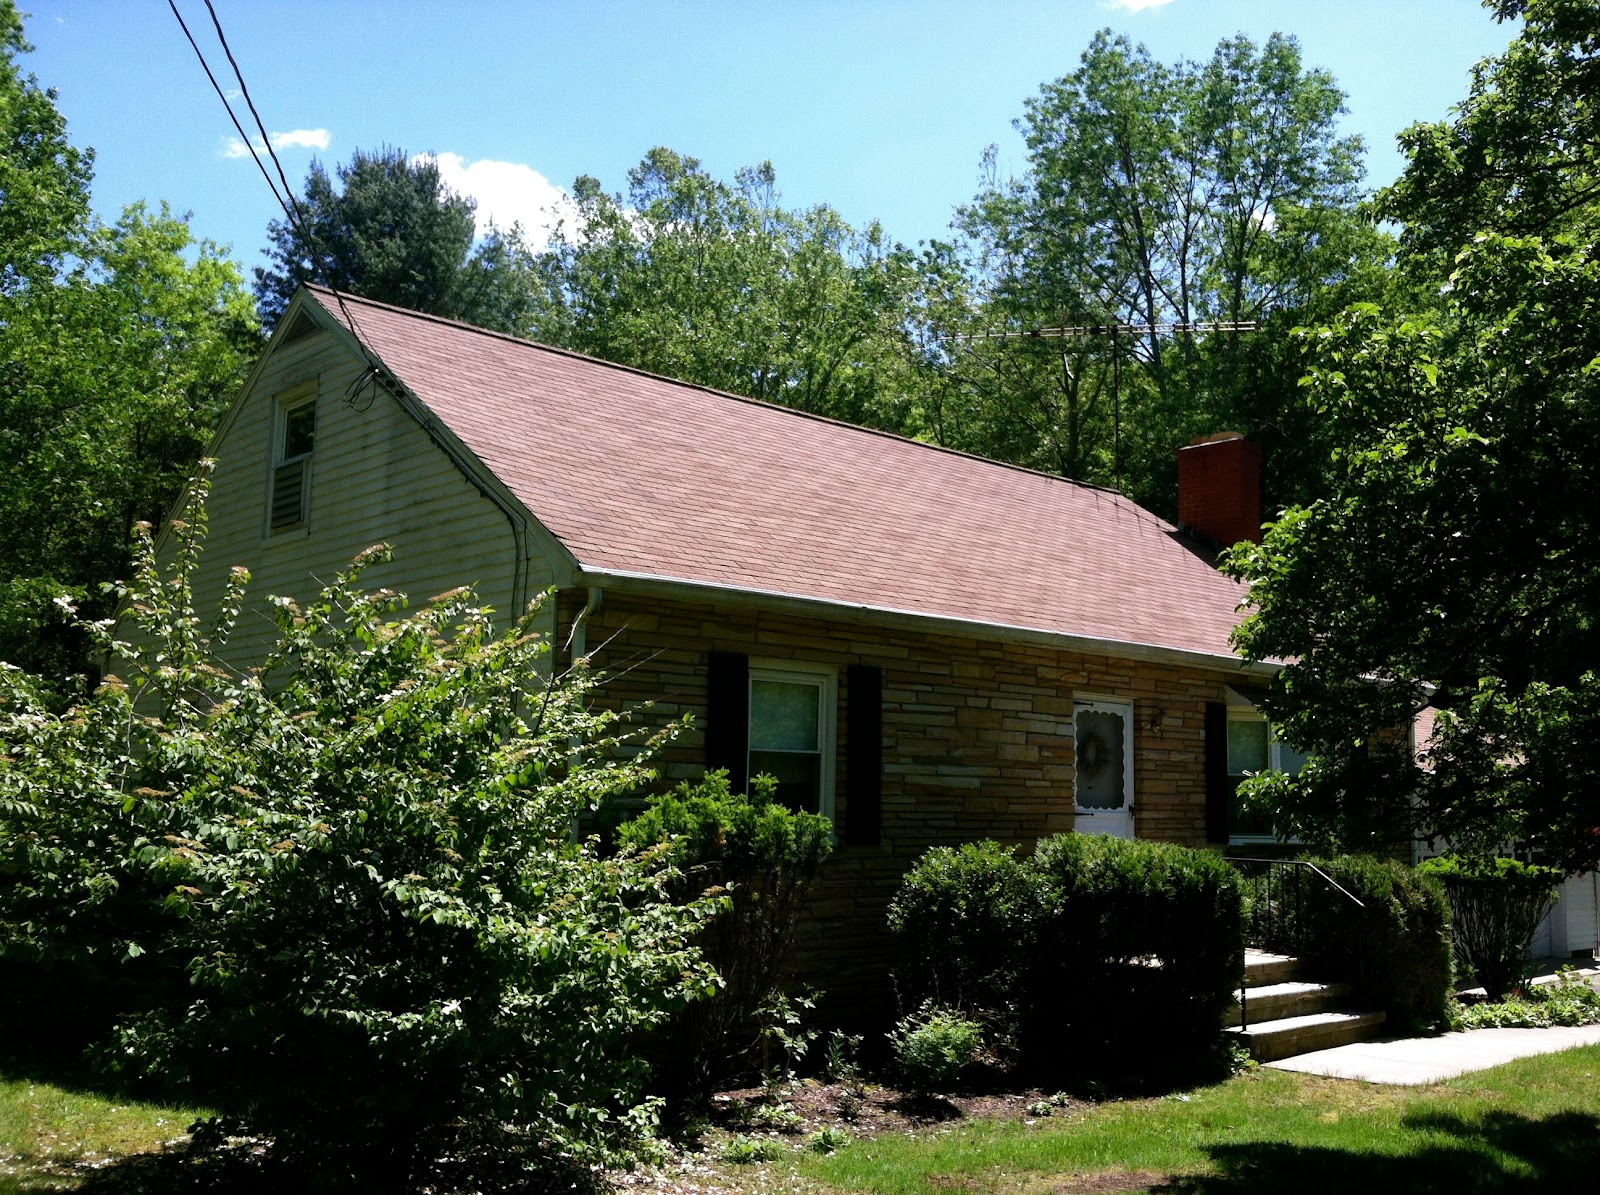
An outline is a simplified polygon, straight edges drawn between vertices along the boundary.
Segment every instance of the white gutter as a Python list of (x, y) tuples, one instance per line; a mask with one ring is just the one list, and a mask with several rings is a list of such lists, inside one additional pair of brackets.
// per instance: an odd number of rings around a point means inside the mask
[(569, 659), (574, 662), (588, 654), (587, 646), (586, 623), (593, 612), (599, 608), (603, 600), (603, 588), (598, 585), (591, 584), (588, 588), (588, 596), (586, 604), (576, 618), (570, 632), (568, 641)]
[(1250, 663), (1236, 655), (1072, 634), (1043, 628), (985, 622), (981, 620), (888, 607), (851, 603), (721, 583), (693, 581), (628, 571), (580, 567), (576, 584), (591, 586), (591, 595), (599, 584), (630, 592), (690, 601), (729, 598), (813, 617), (842, 614), (867, 622), (908, 630), (1044, 646), (1081, 653), (1216, 670), (1224, 668), (1263, 678), (1274, 676), (1283, 665), (1276, 662)]

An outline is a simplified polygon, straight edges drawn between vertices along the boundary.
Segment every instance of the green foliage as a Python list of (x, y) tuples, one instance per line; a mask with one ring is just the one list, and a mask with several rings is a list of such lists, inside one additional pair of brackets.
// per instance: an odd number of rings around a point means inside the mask
[[(1243, 967), (1242, 889), (1238, 873), (1218, 855), (1168, 844), (1095, 835), (1062, 834), (1039, 843), (1035, 862), (1049, 886), (1055, 920), (1040, 953), (1050, 962), (1031, 996), (1034, 1023), (1026, 1036), (1057, 1061), (1070, 1057), (1089, 1067), (1105, 1066), (1114, 1059), (1135, 1071), (1159, 1067), (1168, 1052), (1180, 1062), (1213, 1046)], [(1069, 989), (1075, 996), (1062, 1008), (1057, 994)]]
[(1117, 1065), (1139, 1073), (1169, 1053), (1200, 1052), (1214, 1043), (1242, 966), (1241, 889), (1237, 873), (1216, 855), (1164, 844), (1091, 835), (1062, 835), (1041, 842), (1030, 859), (992, 842), (932, 850), (906, 875), (891, 907), (890, 922), (901, 944), (897, 976), (903, 999), (939, 999), (967, 1014), (996, 1022), (1002, 1036), (1016, 1035), (1028, 1066), (1094, 1071)]
[(1243, 36), (1223, 40), (1208, 62), (1157, 63), (1146, 49), (1106, 30), (1098, 33), (1074, 72), (1042, 86), (1017, 124), (1028, 149), (1028, 169), (1021, 177), (999, 178), (993, 147), (985, 158), (987, 185), (957, 216), (958, 243), (932, 247), (924, 259), (926, 320), (940, 334), (1059, 325), (1152, 324), (1197, 320), (1264, 320), (1268, 326), (1254, 335), (1089, 337), (1072, 340), (965, 342), (929, 350), (947, 368), (926, 399), (939, 442), (1120, 488), (1159, 511), (1174, 507), (1174, 450), (1196, 435), (1234, 426), (1287, 451), (1268, 453), (1270, 496), (1300, 488), (1301, 436), (1318, 436), (1314, 422), (1283, 423), (1301, 363), (1282, 333), (1311, 311), (1330, 312), (1383, 288), (1391, 241), (1359, 217), (1362, 144), (1335, 134), (1343, 96), (1328, 73), (1304, 66), (1295, 39), (1276, 34), (1259, 46)]
[(656, 852), (679, 873), (673, 891), (688, 903), (706, 896), (719, 898), (723, 911), (703, 930), (698, 943), (723, 982), (714, 997), (686, 1009), (668, 1040), (670, 1057), (661, 1061), (658, 1080), (674, 1069), (688, 1068), (682, 1080), (702, 1091), (706, 1083), (737, 1077), (759, 1059), (763, 1073), (773, 1070), (775, 1052), (786, 1057), (810, 1044), (794, 1003), (779, 992), (797, 925), (812, 886), (833, 846), (831, 822), (820, 815), (790, 810), (773, 800), (775, 784), (770, 777), (756, 777), (747, 795), (730, 792), (726, 773), (718, 770), (701, 781), (651, 796), (644, 811), (618, 828), (618, 840), (625, 852)]
[(796, 1132), (804, 1126), (804, 1119), (786, 1101), (777, 1101), (755, 1105), (749, 1112), (749, 1118), (756, 1126), (770, 1131), (786, 1133)]
[(1589, 0), (1484, 0), (1499, 22), (1520, 21), (1520, 30), (1505, 52), (1479, 64), (1472, 72), (1469, 94), (1446, 121), (1417, 123), (1401, 134), (1400, 143), (1410, 162), (1404, 176), (1380, 196), (1380, 215), (1403, 226), (1402, 242), (1410, 255), (1428, 268), (1448, 273), (1450, 257), (1479, 232), (1542, 237), (1592, 229), (1600, 170), (1600, 148), (1592, 134), (1600, 114), (1594, 63), (1600, 59), (1600, 14)]
[(88, 221), (92, 152), (76, 149), (67, 141), (65, 120), (55, 106), (55, 91), (41, 87), (34, 75), (22, 73), (17, 59), (34, 48), (25, 40), (21, 18), (13, 0), (0, 0), (0, 303), (32, 285), (48, 285), (74, 247), (75, 239)]
[(1459, 1009), (1451, 1025), (1456, 1029), (1501, 1028), (1543, 1028), (1555, 1026), (1574, 1026), (1600, 1023), (1600, 991), (1569, 968), (1563, 968), (1553, 984), (1530, 985), (1501, 1001), (1476, 1004)]
[(807, 1140), (807, 1146), (813, 1152), (821, 1154), (830, 1154), (850, 1143), (853, 1138), (849, 1131), (835, 1126), (823, 1126)]
[[(1286, 939), (1267, 943), (1300, 952), (1314, 972), (1329, 979), (1356, 984), (1358, 1000), (1387, 1012), (1389, 1031), (1400, 1033), (1432, 1030), (1446, 1023), (1452, 987), (1451, 910), (1444, 888), (1434, 876), (1391, 860), (1359, 855), (1308, 860), (1361, 903), (1361, 907), (1330, 889), (1320, 877), (1301, 868), (1275, 880), (1273, 893), (1280, 906), (1270, 911), (1272, 924)], [(1264, 919), (1270, 910), (1255, 909), (1252, 915)]]
[[(1359, 305), (1305, 336), (1313, 357), (1303, 388), (1303, 408), (1327, 428), (1326, 496), (1283, 513), (1259, 548), (1237, 548), (1230, 569), (1249, 582), (1255, 611), (1238, 630), (1236, 644), (1251, 659), (1290, 659), (1265, 702), (1275, 724), (1316, 759), (1296, 781), (1276, 783), (1275, 829), (1328, 850), (1371, 850), (1441, 836), (1468, 853), (1491, 854), (1511, 842), (1571, 871), (1600, 865), (1600, 812), (1591, 797), (1600, 774), (1600, 683), (1591, 667), (1600, 650), (1600, 554), (1593, 516), (1600, 443), (1600, 268), (1591, 249), (1600, 226), (1593, 139), (1600, 9), (1570, 0), (1532, 0), (1495, 6), (1525, 19), (1512, 47), (1474, 72), (1471, 96), (1448, 125), (1418, 126), (1407, 137), (1412, 160), (1383, 209), (1405, 223), (1403, 266), (1441, 296), (1431, 313)], [(1432, 708), (1433, 733), (1413, 754), (1404, 734), (1416, 713)]]
[(823, 1072), (825, 1079), (830, 1082), (853, 1086), (859, 1083), (860, 1077), (859, 1052), (863, 1039), (862, 1035), (847, 1034), (841, 1030), (834, 1030), (829, 1033), (824, 1053)]
[(501, 635), (467, 589), (408, 613), (399, 594), (359, 589), (360, 571), (388, 554), (371, 548), (307, 606), (276, 599), (280, 640), (260, 668), (238, 675), (212, 658), (238, 618), (248, 574), (237, 569), (209, 633), (189, 596), (206, 523), (197, 505), (165, 540), (172, 573), (161, 572), (147, 528), (142, 530), (134, 583), (119, 590), (125, 622), (88, 628), (113, 663), (104, 684), (61, 716), (43, 709), (17, 670), (0, 669), (0, 942), (9, 958), (43, 957), (165, 980), (165, 998), (143, 1012), (128, 1011), (103, 1056), (118, 1071), (168, 1084), (273, 1140), (276, 1152), (363, 1184), (416, 1182), (443, 1153), (544, 1167), (626, 1157), (650, 1141), (655, 1106), (640, 1096), (646, 1070), (630, 1043), (715, 981), (691, 942), (713, 902), (668, 899), (676, 871), (651, 853), (609, 856), (570, 835), (575, 816), (646, 776), (642, 764), (615, 752), (627, 723), (587, 706), (594, 679), (581, 670), (552, 678), (534, 610)]
[(895, 1061), (904, 1080), (915, 1092), (926, 1093), (949, 1090), (967, 1068), (975, 1062), (983, 1044), (983, 1029), (980, 1023), (963, 1015), (958, 1011), (928, 1002), (914, 1013), (897, 1022), (889, 1038)]
[(1529, 972), (1531, 940), (1539, 922), (1554, 902), (1563, 874), (1557, 869), (1525, 863), (1509, 857), (1444, 856), (1424, 861), (1419, 870), (1440, 880), (1450, 896), (1456, 950), (1465, 967), (1485, 988), (1489, 1001), (1498, 1001)]
[(264, 322), (275, 325), (300, 283), (313, 280), (360, 296), (508, 332), (523, 331), (532, 299), (531, 257), (518, 229), (490, 228), (475, 249), (475, 200), (453, 193), (443, 181), (436, 161), (427, 155), (411, 157), (402, 149), (388, 147), (375, 152), (357, 150), (349, 163), (337, 166), (337, 189), (321, 162), (313, 160), (299, 205), (304, 224), (274, 219), (268, 229), (270, 268), (255, 268), (255, 289)]
[(889, 927), (898, 942), (895, 976), (901, 999), (912, 1006), (927, 1001), (1013, 1022), (1020, 984), (1036, 965), (1037, 950), (1052, 912), (1037, 868), (1028, 860), (1019, 859), (1014, 849), (988, 841), (931, 849), (905, 874), (888, 910)]
[(787, 1151), (780, 1142), (771, 1138), (740, 1135), (725, 1142), (719, 1151), (720, 1161), (735, 1164), (756, 1164), (779, 1160)]
[(133, 204), (109, 227), (90, 217), (88, 202), (92, 153), (71, 147), (51, 93), (20, 73), (15, 59), (26, 50), (16, 9), (6, 0), (0, 4), (0, 546), (0, 659), (46, 676), (54, 689), (91, 667), (83, 637), (54, 610), (53, 598), (69, 592), (88, 618), (111, 613), (98, 587), (129, 570), (128, 527), (136, 520), (158, 521), (176, 497), (259, 343), (257, 325), (236, 268), (214, 244), (194, 240), (183, 217)]
[(629, 174), (628, 194), (608, 195), (594, 177), (579, 177), (573, 190), (579, 218), (538, 259), (542, 287), (527, 329), (534, 338), (680, 379), (855, 422), (899, 431), (906, 426), (909, 385), (906, 332), (915, 281), (910, 255), (887, 239), (875, 223), (857, 231), (824, 204), (801, 211), (782, 207), (771, 163), (740, 170), (732, 184), (713, 177), (693, 158), (655, 147)]

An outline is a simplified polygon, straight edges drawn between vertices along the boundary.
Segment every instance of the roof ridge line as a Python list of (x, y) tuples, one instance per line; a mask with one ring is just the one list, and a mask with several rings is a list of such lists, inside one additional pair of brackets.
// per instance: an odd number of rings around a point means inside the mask
[[(924, 449), (1013, 471), (1119, 499), (1139, 513), (1163, 525), (1172, 526), (1115, 488), (1079, 480), (941, 445), (930, 443), (887, 430), (852, 423), (837, 418), (680, 379), (656, 372), (437, 315), (338, 291), (318, 283), (301, 282), (305, 288), (397, 314), (428, 321), (546, 352), (690, 389), (773, 411), (891, 440)], [(359, 330), (351, 328), (351, 332), (359, 336)]]

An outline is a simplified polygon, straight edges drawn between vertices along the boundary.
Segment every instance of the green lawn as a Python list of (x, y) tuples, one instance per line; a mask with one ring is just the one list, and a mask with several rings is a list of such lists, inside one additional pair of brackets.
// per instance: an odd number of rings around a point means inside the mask
[(12, 1079), (0, 1074), (0, 1195), (21, 1195), (25, 1192), (75, 1189), (105, 1161), (157, 1150), (163, 1143), (182, 1136), (199, 1115), (193, 1111), (111, 1099), (98, 1095), (70, 1091), (47, 1083)]
[(1103, 1105), (1078, 1115), (1018, 1123), (975, 1123), (910, 1137), (886, 1137), (854, 1144), (831, 1156), (796, 1159), (800, 1173), (830, 1188), (890, 1195), (950, 1195), (951, 1191), (1038, 1193), (1159, 1190), (1210, 1195), (1239, 1192), (1352, 1192), (1375, 1195), (1391, 1192), (1528, 1192), (1593, 1190), (1600, 1174), (1600, 1046), (1529, 1059), (1427, 1088), (1394, 1088), (1262, 1070), (1178, 1096)]
[[(1084, 1112), (1020, 1122), (947, 1124), (917, 1134), (857, 1142), (826, 1158), (799, 1149), (772, 1166), (720, 1166), (728, 1185), (751, 1192), (786, 1186), (792, 1169), (805, 1185), (878, 1195), (948, 1195), (965, 1192), (1028, 1195), (1157, 1190), (1189, 1195), (1259, 1192), (1384, 1194), (1396, 1192), (1528, 1192), (1593, 1190), (1600, 1167), (1600, 1046), (1526, 1060), (1428, 1088), (1394, 1088), (1262, 1070), (1180, 1096), (1106, 1104)], [(197, 1112), (118, 1100), (0, 1076), (0, 1195), (79, 1189), (87, 1179), (99, 1191), (145, 1190), (159, 1175), (101, 1168), (97, 1163), (151, 1151), (182, 1133)]]

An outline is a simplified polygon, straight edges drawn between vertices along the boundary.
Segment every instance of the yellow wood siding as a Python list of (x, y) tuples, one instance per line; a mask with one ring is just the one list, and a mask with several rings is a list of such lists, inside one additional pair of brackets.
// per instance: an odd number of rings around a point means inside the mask
[[(368, 588), (387, 586), (407, 594), (413, 607), (454, 586), (474, 584), (482, 600), (508, 619), (512, 614), (517, 543), (505, 513), (469, 482), (400, 402), (380, 387), (366, 385), (354, 406), (344, 400), (346, 389), (362, 372), (364, 362), (330, 333), (319, 332), (276, 347), (262, 367), (213, 451), (217, 461), (209, 501), (210, 530), (197, 592), (200, 614), (210, 621), (230, 568), (241, 564), (251, 571), (250, 601), (224, 657), (241, 665), (259, 659), (274, 639), (275, 629), (265, 600), (269, 594), (308, 599), (367, 546), (386, 541), (394, 550), (394, 562), (368, 570), (363, 581)], [(268, 517), (279, 396), (313, 381), (316, 387), (316, 429), (305, 525), (269, 534)], [(536, 550), (521, 592), (530, 596), (551, 584), (551, 566)]]

